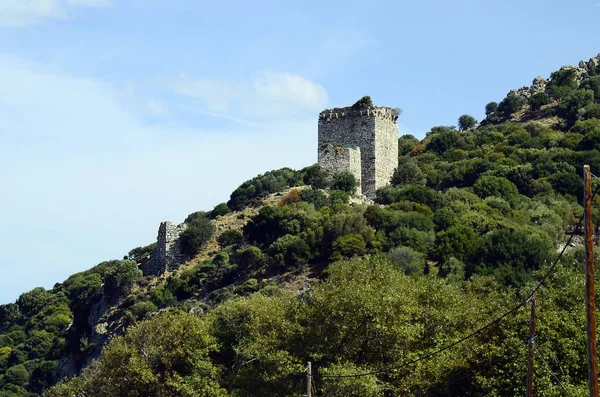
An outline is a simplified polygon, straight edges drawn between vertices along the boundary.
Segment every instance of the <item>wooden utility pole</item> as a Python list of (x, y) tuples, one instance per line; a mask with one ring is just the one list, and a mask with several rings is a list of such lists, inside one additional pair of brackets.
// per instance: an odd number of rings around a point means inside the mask
[(536, 321), (536, 296), (535, 291), (531, 298), (530, 302), (531, 306), (530, 323), (530, 330), (528, 343), (529, 345), (529, 361), (528, 365), (527, 386), (527, 397), (533, 397), (533, 388), (534, 366), (535, 337)]
[(306, 396), (308, 397), (312, 397), (312, 371), (311, 362), (308, 362), (307, 367), (307, 391)]
[(589, 165), (584, 165), (584, 197), (585, 201), (584, 210), (585, 253), (586, 267), (586, 306), (587, 324), (588, 354), (588, 381), (590, 397), (598, 397), (598, 370), (597, 361), (596, 330), (594, 273), (593, 240), (592, 205), (591, 173)]

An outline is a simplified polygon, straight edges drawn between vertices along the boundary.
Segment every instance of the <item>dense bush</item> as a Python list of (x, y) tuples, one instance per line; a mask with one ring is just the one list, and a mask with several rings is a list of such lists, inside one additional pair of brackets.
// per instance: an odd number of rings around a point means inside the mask
[(195, 255), (198, 251), (207, 241), (211, 239), (215, 231), (215, 227), (211, 221), (205, 216), (196, 216), (187, 223), (187, 227), (181, 235), (180, 240), (185, 252), (189, 255)]
[(340, 190), (345, 192), (351, 195), (355, 194), (356, 190), (358, 186), (358, 182), (352, 173), (346, 171), (342, 171), (334, 175), (332, 180), (331, 187), (334, 190)]
[(268, 172), (245, 182), (232, 193), (230, 199), (227, 204), (228, 208), (238, 211), (251, 204), (257, 199), (272, 193), (278, 192), (288, 187), (294, 186), (304, 179), (302, 173), (293, 170), (288, 168), (281, 168), (283, 169)]

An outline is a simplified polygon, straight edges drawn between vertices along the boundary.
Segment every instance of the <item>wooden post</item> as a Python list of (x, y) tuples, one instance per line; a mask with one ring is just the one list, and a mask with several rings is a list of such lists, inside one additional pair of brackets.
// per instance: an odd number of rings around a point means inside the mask
[(591, 174), (589, 165), (584, 165), (584, 197), (585, 201), (584, 208), (585, 255), (586, 267), (586, 306), (587, 324), (588, 354), (588, 382), (590, 397), (598, 397), (598, 372), (597, 359), (596, 330), (594, 274), (593, 239), (592, 204)]
[(307, 391), (306, 396), (308, 397), (312, 397), (312, 373), (311, 362), (308, 362), (307, 367)]
[(529, 345), (529, 361), (528, 365), (527, 386), (527, 397), (533, 397), (533, 388), (534, 366), (535, 337), (536, 319), (536, 296), (535, 291), (530, 302), (531, 306), (530, 323), (530, 330), (528, 343)]

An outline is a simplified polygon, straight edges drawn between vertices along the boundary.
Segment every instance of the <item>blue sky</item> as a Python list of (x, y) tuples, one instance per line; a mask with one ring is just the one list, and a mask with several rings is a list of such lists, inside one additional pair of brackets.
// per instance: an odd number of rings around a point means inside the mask
[(600, 53), (599, 1), (465, 1), (251, 1), (210, 2), (186, 0), (0, 0), (0, 275), (0, 303), (8, 302), (36, 286), (49, 287), (106, 259), (120, 258), (134, 247), (154, 242), (160, 220), (182, 221), (186, 215), (227, 200), (231, 191), (245, 180), (263, 172), (285, 166), (299, 168), (316, 162), (317, 112), (328, 107), (350, 105), (366, 94), (379, 105), (404, 108), (399, 124), (400, 132), (422, 137), (434, 125), (452, 125), (465, 112), (481, 120), (486, 102), (501, 100), (510, 89), (526, 85), (537, 75), (547, 76), (560, 67)]

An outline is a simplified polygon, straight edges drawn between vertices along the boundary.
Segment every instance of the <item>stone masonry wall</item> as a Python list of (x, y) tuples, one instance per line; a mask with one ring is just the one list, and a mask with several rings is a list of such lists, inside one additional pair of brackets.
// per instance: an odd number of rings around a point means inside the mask
[(157, 276), (168, 270), (173, 270), (179, 265), (183, 263), (188, 259), (183, 252), (179, 238), (186, 228), (186, 224), (175, 225), (168, 221), (160, 223), (157, 239), (157, 247), (151, 255), (149, 260), (145, 263), (141, 269), (144, 275), (153, 275)]
[(356, 194), (360, 195), (362, 194), (361, 183), (362, 176), (361, 161), (361, 155), (360, 148), (357, 147), (353, 148), (336, 146), (332, 144), (322, 144), (318, 150), (318, 164), (331, 175), (344, 171), (348, 171), (354, 175), (358, 183)]
[(375, 197), (375, 191), (380, 188), (389, 185), (394, 172), (398, 165), (398, 127), (395, 121), (389, 117), (377, 117), (376, 122), (375, 147), (375, 182), (374, 189), (365, 193), (369, 197)]
[(320, 113), (318, 125), (318, 143), (319, 147), (327, 143), (351, 148), (356, 147), (360, 148), (361, 160), (361, 180), (362, 194), (374, 199), (376, 189), (388, 184), (395, 168), (397, 167), (397, 142), (398, 138), (397, 119), (399, 115), (399, 110), (383, 107), (354, 108), (346, 107), (326, 110)]

